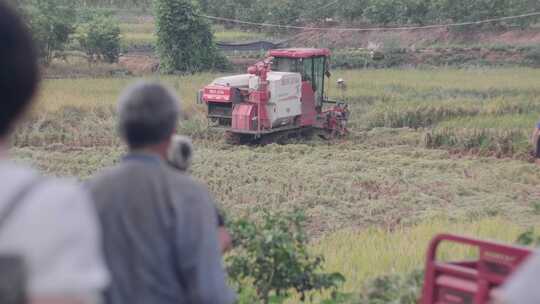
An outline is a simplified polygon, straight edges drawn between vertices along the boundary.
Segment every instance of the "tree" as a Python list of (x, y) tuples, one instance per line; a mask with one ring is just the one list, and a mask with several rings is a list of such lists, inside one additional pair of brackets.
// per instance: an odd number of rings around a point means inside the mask
[[(421, 25), (451, 22), (476, 21), (480, 20), (520, 14), (537, 11), (540, 7), (540, 1), (536, 0), (342, 0), (336, 1), (314, 0), (198, 0), (205, 13), (219, 17), (232, 18), (255, 22), (262, 22), (286, 24), (294, 24), (300, 22), (307, 24), (335, 17), (336, 20), (352, 22), (367, 21), (373, 24), (386, 25), (417, 24)], [(537, 22), (540, 18), (532, 17), (507, 21), (498, 23), (500, 25), (515, 25), (526, 27)], [(237, 26), (231, 22), (228, 26)]]
[(74, 1), (68, 0), (28, 0), (20, 3), (22, 11), (25, 16), (37, 45), (40, 57), (45, 65), (48, 65), (51, 61), (55, 52), (62, 51), (69, 40), (70, 35), (73, 31), (76, 20), (76, 14)]
[(163, 73), (186, 72), (192, 73), (204, 70), (219, 69), (223, 69), (227, 67), (227, 61), (224, 56), (220, 54), (214, 43), (210, 25), (198, 16), (198, 9), (190, 0), (155, 0), (155, 11), (157, 35), (157, 48), (160, 59), (160, 68)]
[(116, 62), (118, 59), (120, 51), (120, 27), (118, 22), (115, 18), (103, 14), (95, 13), (84, 23), (80, 24), (77, 28), (75, 38), (81, 47), (88, 56), (90, 62), (94, 62), (100, 60), (112, 63)]
[(337, 7), (337, 14), (342, 17), (347, 21), (351, 22), (356, 21), (360, 21), (364, 13), (365, 8), (368, 7), (368, 0), (344, 0), (345, 3)]
[(405, 11), (403, 1), (401, 0), (372, 0), (368, 7), (364, 11), (364, 16), (372, 23), (385, 25), (390, 24), (400, 24), (403, 18), (403, 15)]

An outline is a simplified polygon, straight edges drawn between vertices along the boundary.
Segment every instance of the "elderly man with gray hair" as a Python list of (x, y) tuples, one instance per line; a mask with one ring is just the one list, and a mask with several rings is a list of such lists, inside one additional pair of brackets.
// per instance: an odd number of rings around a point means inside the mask
[(166, 164), (167, 155), (180, 113), (178, 102), (174, 94), (159, 84), (141, 82), (129, 88), (121, 97), (119, 103), (119, 130), (130, 151), (117, 166), (109, 169), (91, 180), (88, 185), (96, 204), (103, 231), (105, 256), (112, 275), (112, 285), (106, 293), (107, 304), (163, 304), (196, 303), (228, 304), (234, 302), (235, 296), (226, 284), (226, 277), (222, 264), (216, 228), (217, 222), (214, 203), (207, 189), (179, 171)]

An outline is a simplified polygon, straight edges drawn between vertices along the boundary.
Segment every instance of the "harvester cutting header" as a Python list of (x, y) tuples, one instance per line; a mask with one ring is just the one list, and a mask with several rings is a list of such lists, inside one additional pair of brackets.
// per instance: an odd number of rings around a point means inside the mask
[(230, 140), (235, 143), (247, 143), (261, 140), (266, 142), (278, 140), (282, 138), (314, 133), (326, 138), (333, 138), (347, 134), (348, 107), (345, 103), (328, 100), (325, 94), (325, 77), (330, 77), (329, 66), (330, 51), (326, 49), (283, 49), (270, 51), (266, 59), (248, 68), (248, 74), (223, 77), (215, 80), (201, 91), (201, 100), (208, 106), (208, 119), (216, 126), (226, 129)]

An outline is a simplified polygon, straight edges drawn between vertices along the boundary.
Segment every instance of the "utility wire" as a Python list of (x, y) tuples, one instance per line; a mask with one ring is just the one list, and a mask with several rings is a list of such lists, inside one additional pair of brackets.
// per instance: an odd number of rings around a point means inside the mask
[(364, 28), (335, 28), (313, 27), (309, 27), (263, 23), (259, 23), (213, 16), (203, 15), (197, 15), (210, 20), (221, 21), (254, 26), (278, 28), (293, 29), (303, 30), (324, 31), (337, 31), (360, 32), (385, 31), (398, 31), (417, 30), (428, 29), (463, 26), (470, 25), (477, 25), (496, 22), (540, 16), (540, 11), (519, 15), (488, 19), (479, 21), (441, 24), (422, 26), (396, 27), (386, 27)]

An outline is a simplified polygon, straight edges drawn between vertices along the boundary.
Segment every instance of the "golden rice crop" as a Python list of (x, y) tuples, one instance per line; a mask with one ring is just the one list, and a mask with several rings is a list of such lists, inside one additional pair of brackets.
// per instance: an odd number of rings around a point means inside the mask
[(464, 117), (446, 121), (440, 124), (426, 135), (426, 143), (428, 147), (444, 147), (455, 148), (463, 150), (477, 150), (481, 153), (495, 153), (501, 156), (510, 156), (516, 154), (526, 157), (531, 147), (529, 143), (529, 137), (539, 116), (535, 114), (516, 115), (487, 115), (476, 117)]
[[(456, 134), (456, 128), (443, 124), (437, 125), (442, 121), (463, 117), (478, 116), (481, 121), (483, 116), (517, 114), (527, 113), (540, 116), (540, 97), (534, 78), (540, 77), (538, 70), (522, 69), (489, 69), (467, 70), (446, 69), (438, 70), (393, 70), (335, 71), (332, 79), (343, 78), (347, 81), (347, 90), (339, 90), (331, 79), (327, 86), (330, 98), (347, 100), (351, 105), (352, 112), (350, 124), (352, 132), (363, 128), (386, 127), (396, 128), (405, 127), (419, 128), (426, 127), (435, 127), (429, 147), (466, 147), (472, 149), (486, 146), (486, 140), (496, 137), (505, 139), (494, 142), (512, 143), (512, 147), (501, 149), (505, 151), (522, 150), (521, 146), (513, 148), (516, 136), (514, 120), (504, 127), (491, 124), (493, 120), (483, 120), (482, 125), (468, 127)], [(34, 114), (41, 114), (41, 120), (51, 119), (49, 113), (60, 112), (67, 107), (95, 110), (99, 108), (112, 109), (118, 95), (125, 86), (137, 80), (137, 78), (98, 78), (96, 79), (71, 79), (45, 80)], [(204, 113), (204, 107), (195, 104), (196, 92), (219, 74), (207, 74), (187, 76), (148, 77), (147, 79), (160, 80), (173, 87), (182, 98), (185, 111), (190, 115)], [(191, 127), (204, 132), (199, 126), (191, 123)], [(527, 129), (532, 128), (531, 120), (527, 120)], [(207, 124), (200, 119), (202, 125)], [(495, 134), (492, 129), (498, 130)]]
[[(436, 219), (425, 222), (413, 227), (398, 227), (394, 230), (375, 228), (370, 228), (363, 230), (344, 230), (325, 236), (312, 247), (315, 252), (324, 256), (326, 261), (325, 266), (326, 271), (343, 273), (347, 279), (342, 291), (357, 293), (367, 279), (388, 274), (402, 274), (418, 269), (423, 269), (425, 262), (425, 255), (430, 240), (439, 233), (450, 233), (469, 236), (482, 239), (488, 239), (513, 244), (519, 234), (523, 232), (524, 228), (499, 218), (492, 218), (468, 222), (457, 222), (444, 219)], [(442, 242), (438, 259), (445, 261), (458, 261), (469, 258), (478, 257), (478, 252), (471, 247), (450, 245)]]
[[(363, 230), (357, 230), (347, 229), (330, 234), (315, 242), (312, 247), (313, 252), (325, 257), (324, 271), (342, 273), (347, 279), (340, 292), (358, 294), (367, 280), (386, 275), (409, 273), (414, 270), (424, 269), (426, 254), (430, 240), (438, 234), (443, 233), (450, 233), (509, 244), (513, 244), (517, 238), (525, 229), (501, 218), (494, 217), (472, 222), (457, 222), (442, 218), (433, 219), (422, 223), (414, 227), (398, 227), (394, 230), (381, 229), (376, 227)], [(441, 261), (460, 261), (479, 257), (479, 252), (475, 248), (461, 245), (456, 245), (442, 242), (437, 257)], [(299, 298), (294, 298), (286, 303), (297, 303)], [(315, 294), (315, 304), (318, 298)]]
[(66, 107), (72, 107), (82, 109), (94, 109), (103, 107), (108, 108), (115, 105), (121, 91), (131, 84), (142, 79), (162, 82), (177, 92), (180, 98), (186, 114), (193, 114), (202, 110), (196, 104), (196, 98), (198, 90), (215, 78), (219, 76), (218, 74), (204, 73), (188, 76), (151, 76), (143, 78), (134, 78), (130, 77), (122, 78), (68, 79), (59, 79), (45, 80), (39, 95), (33, 113), (36, 114), (53, 113), (61, 110)]
[(378, 103), (371, 108), (365, 118), (369, 128), (379, 127), (398, 128), (406, 127), (415, 128), (430, 127), (442, 121), (454, 118), (487, 114), (497, 115), (529, 113), (534, 112), (540, 113), (540, 100), (538, 96), (513, 96), (511, 97), (501, 97), (481, 99), (450, 99), (436, 100), (432, 99), (426, 100), (404, 100), (384, 102)]
[[(351, 138), (333, 142), (315, 140), (294, 142), (288, 145), (270, 145), (263, 147), (225, 145), (218, 133), (207, 129), (203, 107), (195, 104), (196, 92), (219, 74), (202, 74), (187, 76), (148, 77), (147, 79), (163, 81), (175, 90), (182, 99), (184, 108), (192, 118), (181, 125), (181, 131), (196, 137), (196, 149), (192, 174), (208, 186), (219, 205), (232, 217), (247, 216), (257, 217), (260, 208), (285, 211), (302, 208), (308, 217), (307, 229), (315, 241), (311, 249), (326, 256), (326, 270), (343, 272), (348, 279), (343, 291), (356, 292), (366, 279), (383, 274), (404, 272), (421, 267), (429, 239), (439, 232), (451, 232), (512, 242), (521, 230), (521, 225), (537, 222), (538, 216), (534, 211), (540, 198), (537, 187), (540, 182), (540, 172), (536, 166), (520, 161), (489, 158), (463, 158), (458, 161), (448, 151), (420, 148), (418, 141), (424, 131), (388, 129), (360, 130), (362, 126), (381, 120), (377, 125), (393, 127), (412, 125), (432, 126), (430, 147), (474, 149), (482, 146), (491, 151), (520, 152), (538, 117), (537, 81), (540, 71), (530, 69), (440, 70), (335, 71), (332, 80), (343, 77), (349, 86), (346, 91), (339, 91), (333, 81), (328, 85), (331, 97), (347, 99), (352, 105)], [(105, 78), (101, 79), (64, 79), (44, 81), (36, 106), (15, 136), (14, 156), (20, 161), (30, 162), (51, 175), (72, 175), (83, 180), (118, 161), (124, 151), (115, 133), (115, 104), (121, 90), (139, 78)], [(473, 254), (470, 250), (452, 247), (444, 251), (443, 258), (463, 258)]]

